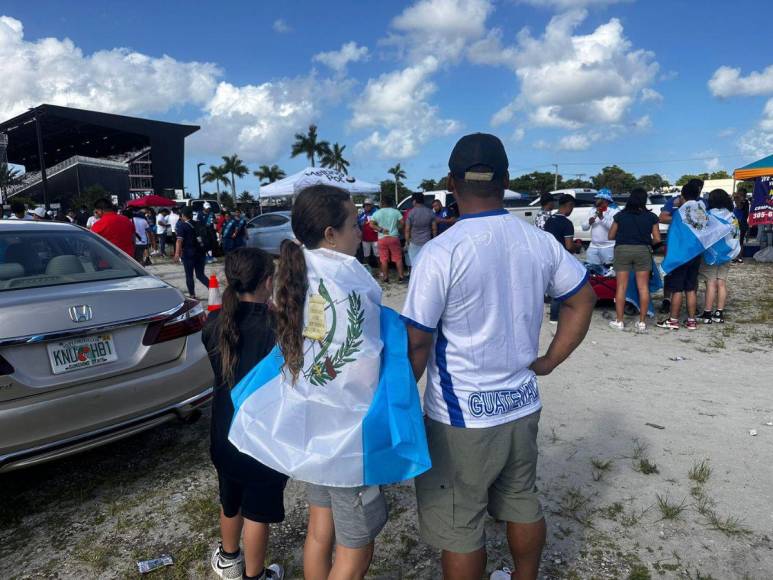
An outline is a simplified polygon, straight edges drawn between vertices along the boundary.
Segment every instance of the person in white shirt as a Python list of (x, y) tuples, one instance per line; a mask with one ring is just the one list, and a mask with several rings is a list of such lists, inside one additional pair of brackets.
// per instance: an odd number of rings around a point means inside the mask
[(160, 254), (166, 257), (166, 240), (169, 229), (169, 215), (170, 213), (168, 209), (161, 209), (156, 219), (156, 233), (159, 245), (159, 250)]
[[(536, 489), (537, 435), (541, 404), (537, 376), (550, 374), (582, 341), (589, 326), (595, 300), (586, 269), (549, 234), (509, 214), (502, 204), (509, 178), (507, 155), (498, 137), (479, 133), (465, 136), (456, 144), (449, 160), (448, 189), (455, 194), (461, 216), (454, 227), (427, 243), (412, 275), (403, 313), (409, 333), (409, 354), (416, 379), (429, 369), (424, 400), (428, 441), (433, 467), (415, 480), (421, 534), (424, 541), (441, 550), (444, 580), (481, 578), (486, 564), (485, 531), (486, 513), (506, 522), (508, 538), (520, 579), (536, 578), (547, 529)], [(563, 302), (555, 335), (545, 355), (537, 356), (545, 293)]]
[(13, 220), (32, 221), (32, 215), (27, 214), (25, 205), (21, 202), (15, 201), (11, 203), (11, 214), (8, 219)]
[(135, 244), (134, 257), (136, 261), (143, 265), (152, 265), (147, 253), (148, 251), (150, 226), (145, 216), (140, 213), (134, 213), (132, 219), (135, 229)]
[(100, 218), (96, 213), (96, 209), (93, 214), (88, 218), (86, 225), (86, 227), (90, 230), (92, 229), (94, 225)]
[(586, 253), (586, 259), (587, 263), (600, 266), (608, 266), (613, 263), (615, 242), (609, 239), (608, 235), (614, 221), (614, 217), (620, 210), (614, 202), (610, 191), (605, 188), (599, 191), (595, 197), (596, 203), (596, 211), (590, 214), (588, 218), (580, 225), (583, 231), (591, 230), (591, 242)]

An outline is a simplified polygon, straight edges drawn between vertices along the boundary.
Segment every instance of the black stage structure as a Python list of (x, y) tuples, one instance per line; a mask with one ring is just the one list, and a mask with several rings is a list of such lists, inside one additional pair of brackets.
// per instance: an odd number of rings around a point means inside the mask
[(182, 190), (184, 179), (184, 140), (200, 127), (52, 105), (43, 104), (0, 124), (0, 134), (7, 137), (7, 159), (9, 163), (24, 166), (26, 172), (18, 182), (5, 190), (7, 204), (16, 195), (30, 198), (48, 207), (52, 202), (68, 206), (68, 201), (90, 186), (99, 185), (118, 198), (119, 203), (150, 193), (173, 197), (175, 190)]

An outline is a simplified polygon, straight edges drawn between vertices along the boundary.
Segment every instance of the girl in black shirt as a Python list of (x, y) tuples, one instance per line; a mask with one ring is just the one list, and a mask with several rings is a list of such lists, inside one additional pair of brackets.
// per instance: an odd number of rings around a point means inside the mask
[[(283, 495), (287, 477), (239, 452), (227, 439), (234, 412), (230, 390), (261, 360), (271, 351), (275, 343), (272, 317), (267, 303), (272, 293), (273, 259), (259, 249), (245, 247), (226, 254), (225, 273), (228, 284), (224, 292), (222, 309), (209, 314), (202, 336), (215, 376), (211, 431), (211, 457), (218, 474), (221, 506), (220, 523), (222, 541), (212, 556), (211, 564), (214, 572), (222, 578), (279, 579), (283, 577), (282, 569), (277, 563), (263, 569), (270, 524), (284, 521)], [(240, 538), (244, 533), (244, 555), (240, 550)]]

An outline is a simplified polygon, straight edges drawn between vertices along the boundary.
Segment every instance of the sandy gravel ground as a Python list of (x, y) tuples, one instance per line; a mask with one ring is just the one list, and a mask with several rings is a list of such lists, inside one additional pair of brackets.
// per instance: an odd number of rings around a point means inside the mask
[[(750, 263), (731, 267), (728, 324), (669, 333), (654, 328), (645, 336), (608, 329), (609, 306), (598, 306), (588, 338), (568, 362), (540, 383), (544, 405), (541, 423), (539, 480), (549, 527), (542, 574), (544, 578), (620, 578), (765, 579), (773, 577), (773, 383), (770, 356), (773, 343), (773, 273), (770, 265)], [(176, 565), (151, 575), (155, 578), (207, 578), (209, 553), (217, 541), (217, 488), (207, 451), (208, 416), (194, 424), (171, 423), (113, 445), (49, 465), (0, 476), (0, 578), (137, 578), (135, 561), (168, 553), (175, 557)], [(418, 538), (412, 484), (408, 482), (386, 490), (391, 506), (390, 522), (378, 541), (370, 578), (440, 578), (437, 555)], [(291, 484), (286, 495), (288, 519), (273, 531), (269, 557), (286, 565), (288, 578), (299, 578), (306, 510), (300, 485)], [(488, 521), (489, 570), (511, 564), (501, 523)], [(184, 287), (181, 267), (164, 263), (151, 269), (171, 282)], [(398, 309), (403, 302), (404, 287), (388, 286), (384, 302)], [(550, 339), (552, 327), (544, 325), (541, 338), (543, 349)]]

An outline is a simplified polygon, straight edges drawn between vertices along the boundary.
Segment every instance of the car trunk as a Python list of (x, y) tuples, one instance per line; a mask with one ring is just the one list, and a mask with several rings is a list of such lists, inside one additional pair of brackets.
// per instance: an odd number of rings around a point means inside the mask
[[(32, 337), (24, 343), (0, 346), (0, 355), (13, 369), (13, 373), (0, 376), (0, 401), (7, 401), (60, 389), (79, 388), (115, 375), (123, 375), (168, 362), (181, 356), (185, 338), (149, 345), (143, 344), (143, 337), (152, 317), (160, 313), (173, 311), (184, 302), (179, 291), (148, 275), (125, 279), (73, 284), (4, 292), (0, 293), (0, 343), (20, 337)], [(96, 365), (77, 369), (78, 359), (68, 365), (71, 348), (77, 342), (107, 355)], [(76, 319), (83, 310), (80, 306), (90, 307), (91, 319), (75, 322), (71, 319), (70, 308), (76, 306)], [(52, 340), (37, 341), (50, 333), (62, 333)], [(93, 327), (94, 332), (83, 332)]]

